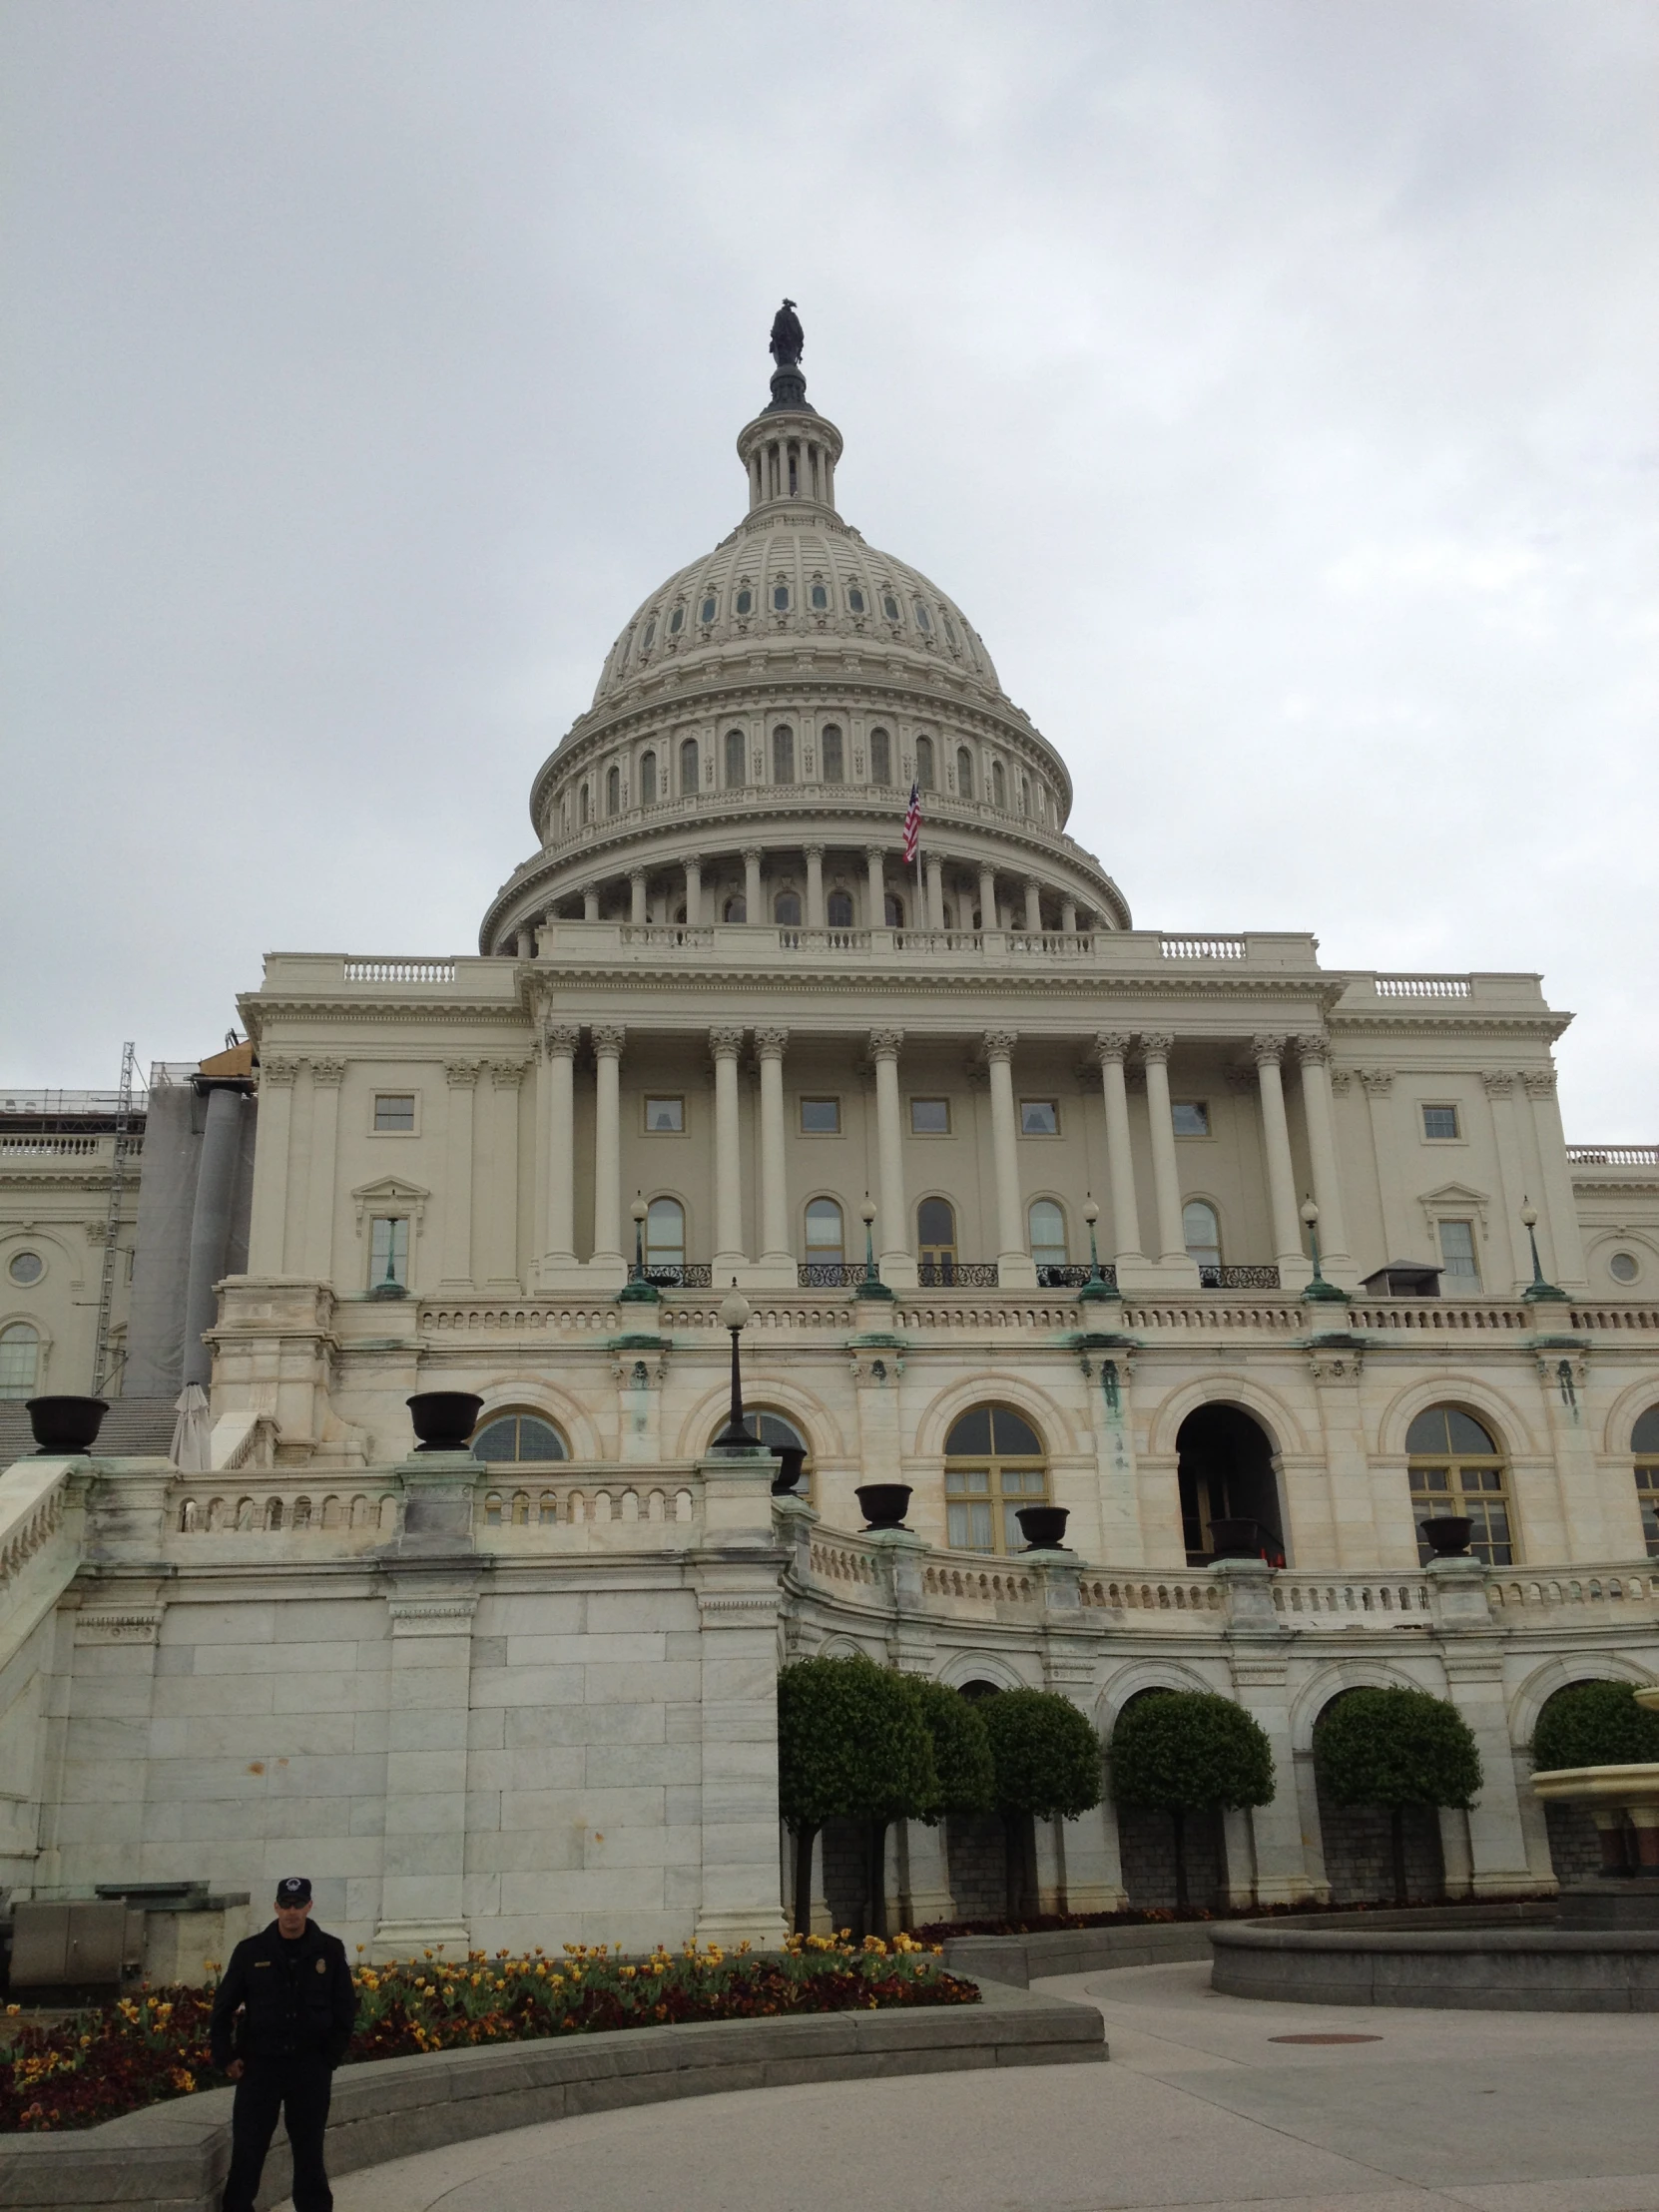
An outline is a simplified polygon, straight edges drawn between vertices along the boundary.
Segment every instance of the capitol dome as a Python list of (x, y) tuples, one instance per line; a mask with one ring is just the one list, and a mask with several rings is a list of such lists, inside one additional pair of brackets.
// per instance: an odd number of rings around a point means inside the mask
[[(746, 516), (710, 553), (680, 569), (638, 604), (609, 649), (591, 703), (540, 768), (529, 803), (539, 847), (492, 899), (479, 935), (484, 952), (531, 954), (541, 925), (559, 919), (667, 922), (771, 918), (773, 883), (805, 881), (838, 850), (867, 872), (867, 888), (850, 897), (863, 927), (1123, 929), (1131, 917), (1119, 890), (1065, 831), (1072, 787), (1062, 758), (1004, 692), (983, 639), (958, 604), (915, 568), (870, 546), (837, 510), (835, 477), (844, 444), (839, 430), (810, 404), (798, 361), (780, 363), (769, 404), (737, 437), (749, 497)], [(920, 791), (924, 846), (939, 875), (932, 892), (902, 890), (874, 862), (889, 842), (895, 861), (911, 784)]]

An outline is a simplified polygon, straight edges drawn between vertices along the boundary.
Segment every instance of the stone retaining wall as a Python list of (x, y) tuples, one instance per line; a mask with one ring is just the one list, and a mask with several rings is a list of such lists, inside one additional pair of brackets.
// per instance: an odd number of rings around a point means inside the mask
[(961, 1936), (944, 1941), (945, 1966), (972, 1979), (1025, 1989), (1033, 1979), (1095, 1969), (1151, 1965), (1209, 1958), (1212, 1923), (1190, 1922), (1079, 1928), (1020, 1935)]
[(1494, 1924), (1433, 1928), (1422, 1925), (1382, 1928), (1368, 1915), (1366, 1928), (1298, 1927), (1281, 1922), (1215, 1924), (1211, 1930), (1214, 1957), (1211, 1986), (1220, 1993), (1269, 2001), (1439, 2008), (1586, 2011), (1659, 2011), (1659, 1934), (1627, 1930), (1581, 1933), (1540, 1926)]
[[(1092, 2008), (991, 1984), (979, 2004), (665, 2026), (431, 2054), (346, 2067), (336, 2075), (326, 2152), (331, 2173), (338, 2175), (445, 2144), (578, 2114), (731, 2090), (997, 2066), (1102, 2061), (1107, 2055), (1101, 2016)], [(106, 2207), (144, 2207), (146, 2212), (216, 2212), (228, 2167), (232, 2089), (181, 2098), (80, 2132), (0, 2139), (0, 2204), (10, 2212), (103, 2212)], [(267, 2162), (261, 2212), (288, 2194), (290, 2161), (280, 2136)]]

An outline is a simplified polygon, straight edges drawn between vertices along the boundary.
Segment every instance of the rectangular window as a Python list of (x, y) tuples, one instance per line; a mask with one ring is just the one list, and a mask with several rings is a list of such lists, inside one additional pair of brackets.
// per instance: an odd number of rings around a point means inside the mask
[(413, 1093), (384, 1093), (375, 1095), (373, 1127), (376, 1133), (413, 1133), (415, 1125), (415, 1098)]
[(644, 1131), (650, 1134), (685, 1134), (685, 1102), (683, 1096), (647, 1096), (644, 1101)]
[(1456, 1141), (1460, 1136), (1458, 1108), (1453, 1104), (1425, 1104), (1421, 1106), (1422, 1134), (1425, 1141)]
[(370, 1287), (389, 1281), (406, 1289), (408, 1281), (408, 1241), (409, 1223), (406, 1218), (377, 1217), (372, 1221), (370, 1260)]
[(839, 1097), (803, 1097), (800, 1101), (800, 1126), (803, 1134), (841, 1134)]
[(1058, 1103), (1052, 1099), (1021, 1099), (1020, 1104), (1020, 1133), (1024, 1136), (1057, 1136), (1059, 1132)]
[(994, 1528), (989, 1469), (948, 1470), (945, 1480), (947, 1503), (947, 1543), (953, 1548), (989, 1552), (994, 1550)]
[(1179, 1137), (1207, 1137), (1211, 1134), (1208, 1102), (1192, 1100), (1177, 1100), (1172, 1103), (1173, 1133)]
[(913, 1097), (910, 1101), (910, 1124), (912, 1135), (948, 1135), (950, 1131), (949, 1101), (944, 1098), (924, 1098)]
[(1461, 1286), (1478, 1286), (1480, 1279), (1476, 1253), (1473, 1222), (1466, 1220), (1443, 1220), (1437, 1224), (1444, 1274)]
[(1635, 1468), (1635, 1481), (1644, 1534), (1646, 1550), (1649, 1557), (1659, 1557), (1659, 1464), (1638, 1464)]

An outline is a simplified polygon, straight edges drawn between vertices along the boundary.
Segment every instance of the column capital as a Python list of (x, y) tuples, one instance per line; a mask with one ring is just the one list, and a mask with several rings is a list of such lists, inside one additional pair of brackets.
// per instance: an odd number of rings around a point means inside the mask
[(489, 1063), (491, 1082), (496, 1090), (518, 1089), (530, 1063), (521, 1059), (508, 1060), (494, 1060)]
[(619, 1024), (601, 1024), (593, 1026), (592, 1033), (594, 1049), (597, 1057), (620, 1059), (626, 1043), (626, 1026)]
[(904, 1035), (903, 1030), (884, 1028), (869, 1032), (868, 1047), (872, 1061), (896, 1061), (903, 1045)]
[(1369, 1096), (1385, 1097), (1390, 1093), (1393, 1081), (1393, 1071), (1389, 1069), (1374, 1068), (1363, 1068), (1358, 1071), (1360, 1080)]
[(446, 1081), (450, 1089), (471, 1089), (477, 1084), (483, 1063), (476, 1059), (462, 1059), (443, 1063)]
[(1174, 1032), (1142, 1032), (1139, 1039), (1141, 1060), (1147, 1065), (1167, 1062), (1175, 1042)]
[(826, 848), (823, 843), (813, 843), (805, 846), (805, 855), (809, 863), (817, 862), (822, 863)]
[(754, 1034), (758, 1057), (762, 1060), (783, 1058), (789, 1044), (790, 1032), (787, 1027), (768, 1027), (757, 1029)]
[(1531, 1099), (1542, 1099), (1554, 1096), (1556, 1089), (1556, 1075), (1553, 1068), (1521, 1071), (1520, 1079), (1526, 1093)]
[(338, 1087), (342, 1082), (348, 1063), (342, 1058), (311, 1059), (310, 1064), (313, 1086)]
[(1011, 1061), (1012, 1054), (1017, 1041), (1017, 1032), (1010, 1030), (987, 1030), (982, 1035), (981, 1044), (983, 1055), (987, 1063)]
[(1298, 1034), (1294, 1041), (1297, 1057), (1302, 1065), (1329, 1065), (1330, 1055), (1330, 1041), (1327, 1036), (1317, 1033)]
[(1285, 1034), (1271, 1033), (1259, 1033), (1251, 1039), (1252, 1056), (1258, 1068), (1268, 1065), (1279, 1067), (1282, 1063), (1287, 1041)]
[(1092, 1048), (1094, 1060), (1102, 1067), (1114, 1061), (1121, 1065), (1127, 1058), (1132, 1042), (1131, 1034), (1126, 1032), (1101, 1032), (1096, 1034)]
[(709, 1045), (712, 1056), (718, 1061), (724, 1059), (737, 1059), (742, 1052), (745, 1034), (741, 1027), (720, 1026), (709, 1030)]
[(864, 847), (864, 856), (867, 864), (885, 863), (888, 848), (882, 845), (871, 844)]
[(262, 1057), (260, 1067), (260, 1087), (290, 1087), (295, 1083), (301, 1063), (298, 1058), (276, 1057)]
[(642, 883), (646, 881), (649, 873), (648, 868), (642, 865), (632, 867), (628, 870), (630, 883)]
[(542, 1046), (550, 1057), (575, 1057), (580, 1045), (580, 1028), (572, 1024), (550, 1024), (543, 1029), (541, 1039)]
[(1517, 1077), (1516, 1071), (1504, 1069), (1481, 1071), (1481, 1081), (1484, 1089), (1489, 1097), (1511, 1096)]
[(741, 856), (746, 865), (758, 865), (764, 857), (764, 847), (757, 845), (746, 845), (741, 848)]

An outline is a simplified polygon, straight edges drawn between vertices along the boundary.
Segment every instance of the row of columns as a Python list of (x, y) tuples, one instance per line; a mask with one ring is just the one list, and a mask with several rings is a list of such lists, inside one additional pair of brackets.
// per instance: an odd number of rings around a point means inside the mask
[[(1168, 1079), (1173, 1032), (1102, 1032), (1092, 1046), (1102, 1079), (1115, 1260), (1122, 1289), (1196, 1282), (1196, 1268), (1186, 1253), (1181, 1186)], [(543, 1225), (544, 1275), (575, 1267), (574, 1066), (581, 1033), (575, 1025), (552, 1025), (542, 1035), (546, 1075), (539, 1089), (537, 1220)], [(979, 1040), (989, 1085), (999, 1281), (1006, 1288), (1035, 1288), (1035, 1268), (1027, 1248), (1012, 1065), (1018, 1032), (989, 1029)], [(883, 1280), (900, 1289), (916, 1283), (916, 1263), (909, 1247), (899, 1067), (903, 1030), (881, 1027), (869, 1033), (868, 1052), (874, 1070), (880, 1263)], [(739, 1068), (746, 1031), (719, 1025), (708, 1032), (714, 1071), (714, 1273), (717, 1284), (753, 1264), (744, 1248)], [(1264, 1033), (1251, 1040), (1261, 1112), (1275, 1256), (1285, 1288), (1301, 1288), (1308, 1278), (1283, 1082), (1287, 1037)], [(791, 1032), (784, 1026), (764, 1026), (753, 1032), (760, 1071), (760, 1268), (792, 1282), (783, 1063)], [(594, 1265), (615, 1274), (626, 1269), (621, 1174), (620, 1064), (627, 1033), (620, 1024), (599, 1024), (591, 1031), (597, 1072), (592, 1251)], [(1324, 1259), (1336, 1282), (1352, 1275), (1335, 1144), (1328, 1048), (1322, 1038), (1299, 1038), (1296, 1051), (1315, 1198), (1320, 1208)], [(1153, 1240), (1147, 1249), (1133, 1163), (1127, 1073), (1132, 1054), (1144, 1072), (1152, 1159)]]
[[(924, 891), (915, 925), (936, 929), (945, 928), (945, 858), (927, 853), (924, 857)], [(814, 843), (803, 848), (806, 866), (805, 922), (808, 927), (826, 927), (825, 845)], [(885, 918), (887, 847), (865, 847), (867, 927), (883, 927)], [(745, 877), (746, 910), (750, 921), (762, 921), (764, 849), (758, 845), (741, 848)], [(1042, 933), (1041, 907), (1042, 886), (1036, 877), (1022, 877), (1019, 907), (1009, 907), (1010, 922), (1028, 934)], [(704, 855), (682, 860), (686, 924), (694, 926), (704, 923)], [(979, 910), (982, 928), (993, 931), (1002, 925), (997, 897), (998, 870), (982, 863), (977, 869)], [(641, 866), (628, 870), (630, 922), (641, 926), (649, 921), (649, 886), (654, 870)], [(1060, 896), (1060, 933), (1078, 934), (1079, 913), (1076, 897), (1068, 893)], [(594, 881), (581, 889), (584, 921), (600, 920), (601, 885)], [(527, 924), (520, 949), (526, 957), (533, 954), (533, 929)], [(916, 885), (906, 877), (906, 895), (916, 896)]]

